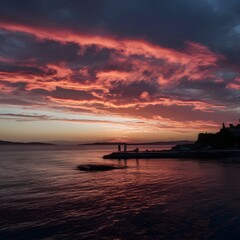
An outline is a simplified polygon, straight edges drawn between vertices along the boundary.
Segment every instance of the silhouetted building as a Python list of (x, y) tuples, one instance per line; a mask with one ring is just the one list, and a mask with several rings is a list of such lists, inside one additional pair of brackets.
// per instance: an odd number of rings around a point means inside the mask
[(227, 128), (223, 122), (223, 125), (219, 132), (215, 133), (201, 133), (198, 135), (198, 139), (195, 144), (200, 148), (208, 147), (222, 149), (236, 147), (240, 147), (240, 124), (239, 124), (235, 126), (233, 124), (229, 124), (229, 128), (228, 126)]

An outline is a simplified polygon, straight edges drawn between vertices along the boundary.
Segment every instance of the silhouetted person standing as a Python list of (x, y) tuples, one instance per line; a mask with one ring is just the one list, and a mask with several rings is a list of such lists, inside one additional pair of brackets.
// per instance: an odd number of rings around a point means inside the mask
[(127, 145), (128, 144), (124, 143), (124, 152), (127, 152)]
[(118, 148), (118, 152), (121, 152), (121, 145), (119, 143)]
[(136, 152), (138, 155), (139, 151), (139, 148), (136, 148)]

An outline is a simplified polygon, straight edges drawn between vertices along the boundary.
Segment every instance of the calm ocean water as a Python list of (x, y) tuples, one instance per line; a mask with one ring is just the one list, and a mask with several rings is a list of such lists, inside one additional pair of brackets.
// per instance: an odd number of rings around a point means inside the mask
[[(115, 161), (117, 160), (103, 160), (101, 156), (112, 151), (115, 147), (95, 147), (30, 146), (1, 146), (0, 151), (0, 240), (21, 239), (43, 239), (47, 240), (60, 239), (113, 239), (117, 240), (132, 239), (240, 239), (240, 164), (235, 161), (226, 160), (222, 161), (174, 160), (164, 159)], [(76, 165), (85, 163), (111, 163), (129, 166), (128, 168), (104, 172), (87, 173), (76, 170)]]

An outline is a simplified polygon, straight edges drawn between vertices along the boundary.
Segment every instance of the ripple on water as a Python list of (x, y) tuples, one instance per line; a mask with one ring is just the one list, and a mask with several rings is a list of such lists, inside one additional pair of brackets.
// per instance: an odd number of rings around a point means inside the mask
[[(0, 239), (118, 239), (237, 239), (240, 234), (240, 190), (240, 169), (237, 163), (200, 162), (195, 160), (182, 161), (176, 160), (141, 160), (137, 162), (133, 160), (116, 162), (102, 160), (100, 157), (109, 151), (103, 149), (87, 151), (78, 147), (64, 150), (52, 147), (41, 149), (15, 149), (0, 152)], [(123, 165), (127, 164), (130, 168), (100, 173), (82, 173), (74, 169), (77, 165), (88, 163), (111, 163)]]

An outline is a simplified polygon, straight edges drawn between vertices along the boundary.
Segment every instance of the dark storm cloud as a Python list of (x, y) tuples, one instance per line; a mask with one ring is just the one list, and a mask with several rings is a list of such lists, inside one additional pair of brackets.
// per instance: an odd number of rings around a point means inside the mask
[[(56, 71), (53, 69), (46, 67), (47, 68), (42, 68), (35, 66), (31, 66), (19, 65), (8, 63), (8, 64), (0, 62), (0, 72), (3, 73), (16, 73), (30, 76), (31, 75), (43, 76), (47, 76), (56, 74)], [(23, 79), (24, 81), (24, 78)]]
[[(37, 41), (35, 37), (28, 34), (4, 31), (0, 31), (0, 57), (15, 60), (9, 63), (0, 60), (0, 69), (1, 71), (4, 65), (6, 70), (14, 68), (16, 66), (16, 72), (21, 67), (15, 65), (17, 64), (22, 65), (28, 63), (35, 64), (39, 66), (44, 66), (47, 64), (57, 64), (60, 62), (64, 62), (70, 69), (74, 70), (78, 70), (84, 66), (92, 66), (88, 73), (93, 77), (96, 71), (102, 69), (106, 69), (113, 68), (111, 63), (109, 61), (111, 55), (115, 51), (110, 49), (105, 48), (99, 49), (96, 45), (84, 46), (79, 46), (78, 44), (70, 42), (65, 44), (55, 41), (51, 40)], [(28, 68), (32, 68), (29, 65)]]
[(8, 81), (0, 80), (0, 83), (4, 86), (16, 89), (22, 91), (24, 91), (27, 84), (28, 83), (22, 82), (20, 82), (12, 83)]
[(5, 31), (0, 31), (0, 56), (2, 57), (11, 58), (22, 62), (30, 60), (34, 58), (39, 64), (52, 63), (63, 61), (75, 61), (78, 57), (79, 45), (72, 43), (62, 44), (58, 42), (50, 40), (40, 41), (36, 41), (35, 37), (22, 33), (12, 33)]
[[(157, 44), (167, 47), (181, 49), (185, 41), (191, 41), (200, 43), (209, 47), (213, 50), (226, 55), (230, 66), (233, 67), (240, 63), (240, 44), (239, 40), (240, 34), (240, 4), (238, 0), (230, 0), (226, 1), (218, 0), (204, 0), (200, 1), (196, 0), (177, 0), (171, 1), (165, 0), (161, 1), (155, 0), (124, 0), (120, 1), (100, 0), (84, 1), (70, 0), (36, 1), (0, 0), (0, 20), (15, 23), (46, 27), (58, 27), (77, 30), (83, 32), (93, 34), (109, 34), (118, 37), (137, 38), (146, 39)], [(54, 46), (54, 43), (48, 43), (50, 48), (58, 55), (62, 53)], [(72, 58), (77, 57), (71, 54), (73, 46), (69, 46), (69, 53), (66, 57)]]
[[(38, 0), (34, 1), (0, 0), (0, 84), (0, 89), (7, 95), (19, 93), (24, 98), (30, 102), (32, 97), (36, 95), (39, 101), (49, 100), (49, 105), (53, 104), (54, 108), (71, 109), (71, 103), (74, 111), (105, 111), (109, 113), (131, 115), (153, 119), (157, 116), (178, 121), (196, 120), (206, 121), (211, 118), (216, 121), (233, 117), (240, 101), (239, 91), (240, 87), (239, 69), (240, 57), (240, 3), (236, 0), (223, 1), (219, 0), (161, 0), (90, 0)], [(17, 103), (14, 97), (2, 98), (4, 104), (13, 104)], [(221, 106), (230, 108), (230, 112), (220, 111)], [(84, 101), (89, 103), (80, 105)]]
[(125, 83), (126, 84), (119, 82), (113, 83), (110, 89), (109, 88), (109, 93), (114, 96), (115, 95), (117, 95), (117, 98), (122, 99), (123, 103), (124, 101), (128, 102), (134, 99), (139, 99), (139, 98), (143, 92), (147, 92), (150, 96), (154, 96), (159, 90), (159, 88), (157, 84), (146, 82), (148, 81), (141, 81), (137, 82), (134, 82), (129, 84)]
[(61, 99), (66, 99), (83, 100), (89, 100), (96, 99), (92, 94), (85, 91), (80, 91), (68, 89), (65, 89), (58, 87), (57, 86), (56, 90), (52, 91), (50, 94), (51, 97), (53, 97)]
[(120, 1), (100, 0), (94, 0), (90, 1), (86, 0), (81, 1), (73, 0), (33, 1), (27, 0), (23, 1), (13, 0), (1, 0), (0, 19), (10, 21), (27, 24), (48, 26), (46, 27), (56, 26), (70, 28), (90, 33), (107, 34), (112, 34), (121, 37), (145, 38), (153, 42), (170, 47), (181, 47), (184, 41), (188, 40), (201, 43), (221, 52), (228, 53), (232, 58), (237, 57), (233, 52), (232, 48), (237, 46), (239, 51), (240, 45), (237, 40), (239, 36), (240, 4), (238, 0), (223, 1), (221, 0), (204, 0), (200, 1), (196, 0), (177, 0), (171, 1), (165, 0), (161, 1), (155, 0), (124, 0)]
[(222, 103), (234, 106), (239, 106), (240, 104), (240, 96), (239, 92), (234, 92), (227, 88), (228, 83), (232, 81), (232, 79), (230, 80), (229, 78), (229, 81), (220, 82), (216, 82), (208, 80), (202, 81), (181, 81), (177, 88), (173, 89), (167, 93), (170, 95), (179, 98), (183, 97), (181, 98), (192, 100), (199, 100), (201, 99), (208, 102), (209, 100), (217, 104), (222, 104)]

